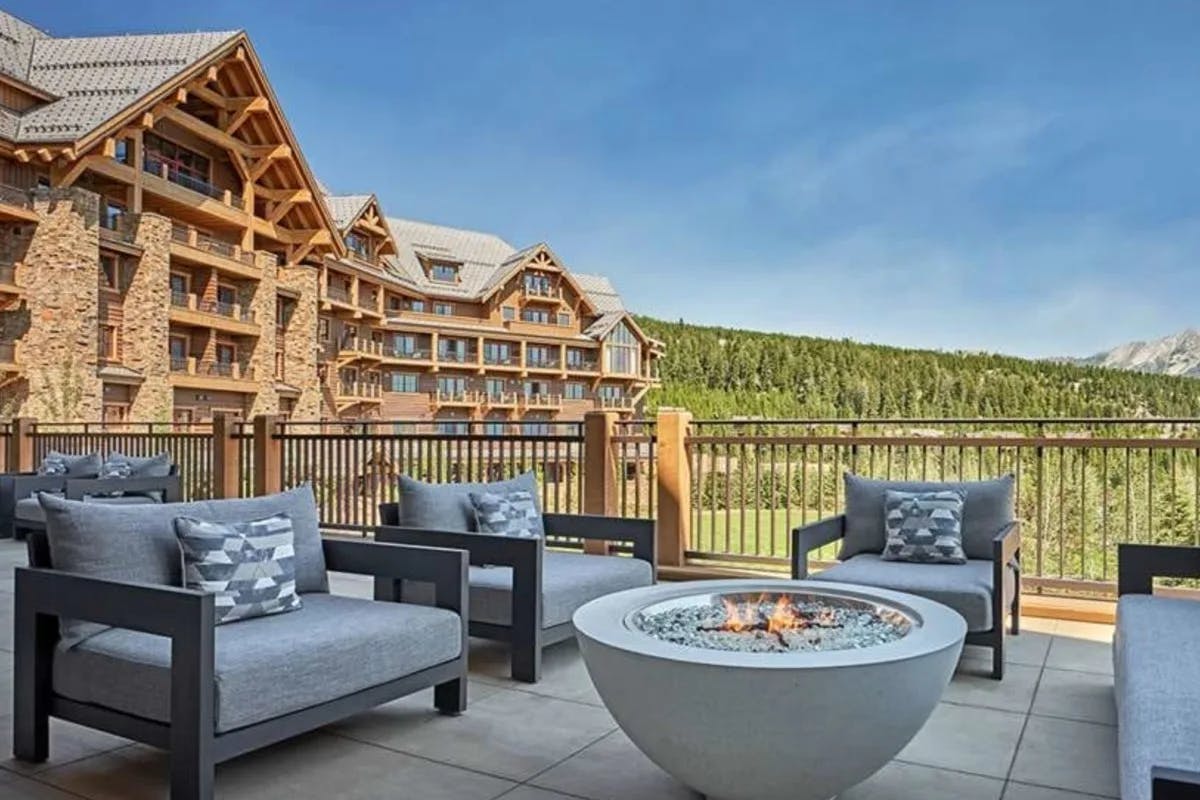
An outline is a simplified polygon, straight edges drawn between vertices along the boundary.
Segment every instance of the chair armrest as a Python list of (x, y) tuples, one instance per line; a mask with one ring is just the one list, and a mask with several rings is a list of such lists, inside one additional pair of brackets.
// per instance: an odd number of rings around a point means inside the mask
[(993, 561), (1006, 565), (1015, 561), (1019, 554), (1021, 546), (1020, 522), (1014, 520), (1003, 527), (997, 535), (992, 539)]
[(163, 493), (165, 502), (179, 502), (182, 496), (180, 475), (153, 477), (71, 479), (66, 480), (66, 498), (74, 500), (83, 500), (88, 496), (116, 493), (142, 493), (154, 491)]
[(1200, 773), (1171, 768), (1159, 767), (1154, 767), (1151, 772), (1152, 788), (1152, 800), (1193, 800), (1200, 795)]
[(1200, 548), (1185, 546), (1119, 544), (1118, 549), (1118, 595), (1133, 594), (1153, 594), (1153, 578), (1158, 577), (1200, 578)]
[(31, 496), (38, 492), (64, 491), (68, 480), (65, 475), (17, 474), (5, 479), (6, 484), (11, 479), (13, 499), (19, 499)]
[(513, 566), (521, 560), (542, 549), (542, 541), (535, 538), (514, 537), (468, 532), (437, 531), (384, 525), (375, 528), (375, 541), (384, 543), (464, 550), (469, 554), (470, 564)]
[(842, 539), (845, 533), (845, 524), (846, 518), (844, 514), (828, 518), (806, 525), (796, 527), (792, 533), (792, 578), (797, 579), (806, 578), (808, 574), (808, 554), (815, 549)]
[(634, 557), (652, 564), (656, 563), (656, 548), (655, 521), (651, 519), (618, 517), (611, 517), (602, 515), (545, 513), (543, 517), (546, 535), (627, 543), (631, 544)]
[(376, 580), (376, 599), (398, 601), (403, 598), (394, 585), (404, 579), (432, 583), (435, 588), (435, 605), (455, 611), (466, 619), (469, 557), (464, 550), (394, 544), (381, 542), (342, 540), (323, 538), (322, 543), (327, 570), (375, 576)]

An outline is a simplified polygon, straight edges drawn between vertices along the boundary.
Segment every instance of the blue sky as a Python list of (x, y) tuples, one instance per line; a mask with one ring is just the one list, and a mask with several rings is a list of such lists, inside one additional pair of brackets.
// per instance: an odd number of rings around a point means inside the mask
[(58, 35), (243, 28), (248, 30), (312, 166), (333, 191), (377, 193), (389, 214), (496, 232), (517, 246), (545, 239), (573, 269), (609, 274), (635, 311), (673, 319), (943, 349), (985, 349), (1032, 356), (1079, 354), (1200, 324), (1200, 162), (1193, 150), (1200, 137), (1200, 6), (1193, 3), (1029, 2), (591, 2), (241, 2), (88, 4), (50, 0), (6, 0), (3, 7)]

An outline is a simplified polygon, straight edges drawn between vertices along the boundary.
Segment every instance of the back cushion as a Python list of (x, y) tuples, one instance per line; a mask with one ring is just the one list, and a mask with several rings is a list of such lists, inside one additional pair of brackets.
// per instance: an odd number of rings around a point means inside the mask
[(436, 484), (426, 483), (404, 476), (399, 478), (399, 527), (456, 532), (477, 532), (476, 512), (470, 497), (472, 492), (506, 493), (512, 490), (528, 491), (532, 494), (539, 517), (532, 527), (537, 536), (544, 536), (544, 525), (540, 515), (540, 499), (535, 475), (532, 471), (508, 480), (488, 483), (456, 483)]
[(173, 465), (170, 454), (164, 452), (151, 457), (139, 457), (127, 456), (117, 451), (110, 453), (105, 464), (114, 463), (128, 464), (129, 470), (129, 477), (138, 478), (165, 477), (170, 475)]
[(101, 456), (97, 453), (82, 455), (74, 455), (62, 453), (58, 451), (50, 451), (43, 460), (43, 466), (50, 462), (60, 462), (66, 466), (66, 477), (73, 478), (96, 478), (100, 471), (102, 464)]
[(846, 519), (845, 534), (839, 559), (844, 560), (860, 553), (882, 553), (886, 539), (884, 521), (885, 494), (889, 490), (904, 492), (957, 491), (965, 495), (962, 517), (963, 548), (968, 559), (990, 559), (992, 555), (992, 540), (1003, 527), (1015, 519), (1014, 500), (1015, 477), (1011, 474), (990, 480), (975, 482), (915, 482), (875, 480), (847, 473), (844, 477)]
[[(172, 522), (179, 516), (220, 523), (241, 522), (286, 513), (293, 525), (297, 592), (326, 592), (328, 585), (315, 500), (311, 487), (305, 485), (282, 493), (251, 498), (164, 504), (114, 505), (67, 500), (45, 494), (38, 495), (47, 517), (47, 537), (53, 568), (99, 578), (175, 586), (182, 586), (182, 556)], [(100, 626), (64, 621), (63, 638), (76, 638), (95, 632)]]

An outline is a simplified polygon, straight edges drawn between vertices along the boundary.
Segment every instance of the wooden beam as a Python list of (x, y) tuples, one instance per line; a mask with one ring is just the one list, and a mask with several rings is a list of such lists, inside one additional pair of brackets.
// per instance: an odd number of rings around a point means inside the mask
[(106, 159), (101, 155), (91, 155), (76, 161), (68, 168), (51, 168), (51, 184), (57, 188), (63, 188), (72, 186), (85, 170), (97, 161)]
[(36, 150), (36, 155), (44, 162), (48, 163), (54, 160), (54, 156), (51, 150), (43, 147)]
[(175, 93), (175, 102), (181, 104), (187, 102), (188, 96), (188, 91), (186, 87), (179, 87)]
[(163, 116), (198, 136), (221, 146), (228, 150), (245, 154), (249, 152), (250, 146), (245, 142), (214, 126), (195, 117), (179, 108), (172, 107), (163, 110)]
[(233, 134), (249, 119), (251, 114), (265, 112), (269, 110), (269, 101), (264, 97), (255, 97), (246, 102), (243, 106), (228, 123), (226, 130), (229, 134)]
[(295, 249), (289, 249), (289, 254), (288, 263), (293, 264), (299, 264), (312, 250), (315, 245), (310, 243), (301, 246)]
[(247, 154), (253, 157), (262, 158), (281, 159), (291, 157), (291, 148), (286, 144), (268, 144), (266, 145), (247, 145)]
[(19, 149), (14, 151), (14, 156), (16, 160), (22, 163), (28, 163), (30, 160), (30, 155), (28, 151), (24, 149)]
[(206, 71), (205, 76), (207, 82), (215, 82), (219, 76), (220, 67), (217, 65), (212, 65)]
[(283, 202), (304, 203), (311, 202), (313, 198), (310, 190), (306, 189), (276, 189), (264, 187), (256, 187), (256, 193), (259, 197), (276, 202)]
[(203, 101), (220, 109), (228, 110), (230, 106), (230, 99), (223, 95), (203, 85), (194, 85), (192, 87), (192, 94)]
[(116, 149), (116, 139), (113, 137), (107, 137), (102, 144), (101, 153), (105, 158), (111, 158), (115, 157)]
[(278, 224), (295, 205), (295, 203), (286, 201), (278, 204), (276, 208), (272, 211), (267, 220), (273, 224)]

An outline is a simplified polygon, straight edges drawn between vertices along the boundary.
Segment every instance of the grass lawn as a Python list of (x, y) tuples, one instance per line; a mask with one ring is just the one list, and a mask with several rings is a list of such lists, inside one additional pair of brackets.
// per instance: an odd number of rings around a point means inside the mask
[[(693, 518), (692, 545), (690, 549), (707, 552), (787, 558), (789, 554), (791, 530), (804, 522), (812, 523), (821, 518), (816, 509), (808, 509), (806, 515), (801, 508), (786, 509), (730, 509), (727, 518), (725, 510), (718, 509), (715, 514), (710, 509), (701, 514), (698, 522)], [(823, 548), (822, 557), (831, 557), (836, 547)]]

